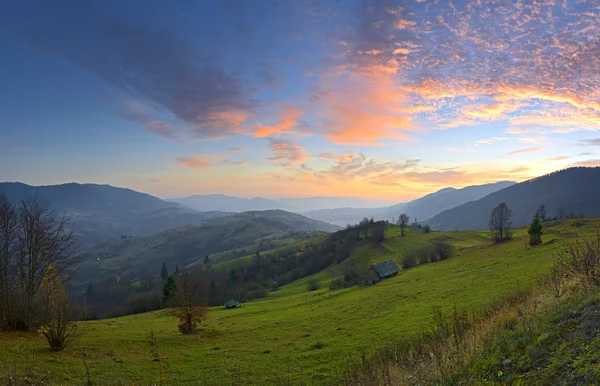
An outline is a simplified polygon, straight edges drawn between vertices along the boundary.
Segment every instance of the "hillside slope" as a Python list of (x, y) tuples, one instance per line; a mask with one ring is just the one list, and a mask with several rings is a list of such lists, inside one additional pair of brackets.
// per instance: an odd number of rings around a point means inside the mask
[(305, 236), (294, 236), (295, 233), (327, 232), (339, 229), (332, 225), (287, 212), (274, 210), (261, 212), (249, 212), (207, 220), (199, 225), (172, 229), (152, 236), (126, 239), (93, 248), (81, 256), (82, 262), (75, 278), (77, 283), (84, 283), (92, 280), (96, 282), (117, 276), (128, 280), (134, 277), (157, 276), (164, 261), (172, 271), (177, 264), (182, 268), (207, 256), (230, 251), (226, 256), (220, 256), (219, 260), (212, 259), (212, 264), (270, 248), (278, 244), (277, 239), (300, 239)]
[(61, 185), (41, 186), (32, 186), (21, 183), (0, 183), (0, 194), (4, 194), (11, 202), (18, 202), (26, 197), (38, 197), (48, 202), (55, 211), (59, 214), (65, 213), (70, 217), (80, 245), (83, 248), (116, 239), (125, 234), (140, 236), (149, 235), (175, 227), (198, 223), (204, 220), (225, 215), (227, 213), (215, 212), (200, 213), (160, 199), (151, 195), (127, 189), (103, 185), (70, 183)]
[[(44, 343), (37, 333), (5, 336), (0, 341), (0, 355), (12, 359), (24, 356), (16, 348), (27, 344), (36, 349), (36, 368), (47, 370), (51, 380), (85, 383), (85, 375), (82, 371), (81, 350), (88, 350), (93, 382), (111, 384), (123, 379), (142, 384), (152, 383), (157, 379), (162, 363), (153, 362), (149, 353), (147, 333), (154, 330), (161, 353), (169, 367), (165, 382), (191, 383), (206, 378), (205, 384), (231, 384), (243, 379), (245, 384), (337, 384), (343, 368), (351, 357), (359, 361), (363, 352), (369, 353), (392, 342), (397, 338), (419, 333), (432, 326), (432, 308), (439, 307), (445, 314), (457, 307), (478, 313), (514, 292), (516, 287), (534, 285), (552, 265), (551, 255), (563, 245), (565, 235), (570, 233), (572, 223), (556, 227), (548, 228), (543, 245), (533, 248), (526, 247), (527, 233), (522, 229), (515, 232), (515, 239), (498, 245), (492, 243), (487, 232), (435, 233), (426, 234), (409, 231), (403, 238), (393, 226), (382, 248), (362, 248), (353, 252), (351, 259), (377, 261), (392, 259), (398, 262), (405, 250), (418, 248), (432, 238), (444, 237), (457, 246), (456, 256), (444, 261), (427, 264), (403, 271), (397, 276), (373, 286), (328, 290), (326, 281), (332, 279), (328, 269), (312, 276), (323, 283), (322, 289), (309, 292), (303, 283), (295, 282), (274, 292), (269, 299), (243, 304), (240, 309), (227, 310), (220, 307), (211, 308), (202, 330), (197, 336), (182, 336), (177, 330), (177, 321), (165, 311), (128, 316), (121, 318), (81, 323), (82, 337), (56, 359), (57, 354), (43, 348)], [(580, 230), (593, 233), (598, 220), (586, 220), (586, 224)]]
[(562, 214), (580, 216), (594, 217), (600, 215), (600, 168), (570, 168), (511, 186), (488, 195), (478, 200), (467, 203), (440, 213), (425, 222), (437, 230), (464, 230), (487, 229), (491, 211), (501, 202), (506, 202), (512, 211), (513, 226), (522, 226), (528, 224), (541, 204), (545, 204), (549, 218)]

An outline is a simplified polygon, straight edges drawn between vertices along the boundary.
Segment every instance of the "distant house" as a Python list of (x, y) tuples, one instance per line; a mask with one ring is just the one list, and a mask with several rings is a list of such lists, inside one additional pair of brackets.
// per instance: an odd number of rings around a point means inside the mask
[(379, 279), (389, 278), (397, 275), (399, 271), (398, 266), (391, 260), (379, 263), (373, 265), (373, 270)]
[(242, 304), (234, 299), (231, 299), (225, 303), (224, 306), (224, 307), (228, 309), (235, 308), (239, 308), (241, 305)]

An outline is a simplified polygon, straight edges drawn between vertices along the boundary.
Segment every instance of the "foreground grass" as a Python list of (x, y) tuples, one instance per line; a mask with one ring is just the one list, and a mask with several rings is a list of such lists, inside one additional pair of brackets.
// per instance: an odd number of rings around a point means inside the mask
[[(547, 229), (542, 246), (528, 248), (524, 231), (518, 231), (512, 241), (497, 245), (491, 244), (484, 232), (435, 233), (425, 234), (412, 232), (401, 238), (393, 227), (382, 246), (365, 245), (357, 250), (350, 259), (355, 263), (393, 259), (399, 262), (405, 251), (418, 248), (439, 237), (449, 239), (458, 249), (456, 256), (448, 260), (424, 265), (401, 272), (398, 276), (370, 287), (330, 291), (325, 287), (315, 292), (307, 292), (304, 279), (283, 287), (265, 300), (244, 304), (242, 308), (233, 310), (212, 309), (202, 332), (194, 336), (181, 336), (177, 333), (176, 322), (162, 311), (107, 320), (81, 323), (82, 337), (63, 353), (53, 353), (46, 349), (42, 340), (34, 333), (0, 335), (0, 354), (7, 365), (14, 363), (23, 367), (23, 354), (33, 355), (33, 368), (55, 382), (63, 384), (81, 384), (86, 380), (85, 365), (81, 355), (86, 356), (92, 379), (99, 383), (119, 380), (145, 384), (157, 382), (161, 375), (161, 365), (167, 382), (218, 384), (240, 383), (245, 384), (325, 384), (339, 380), (341, 368), (351, 358), (384, 345), (393, 339), (418, 333), (431, 324), (432, 307), (439, 306), (446, 314), (456, 306), (476, 312), (512, 293), (517, 286), (533, 286), (553, 263), (553, 255), (572, 231), (587, 232), (600, 222), (589, 220), (582, 227), (574, 228), (572, 222)], [(153, 362), (146, 335), (151, 330), (156, 331), (160, 353), (165, 359), (160, 362)], [(325, 283), (331, 278), (331, 268), (314, 275)]]

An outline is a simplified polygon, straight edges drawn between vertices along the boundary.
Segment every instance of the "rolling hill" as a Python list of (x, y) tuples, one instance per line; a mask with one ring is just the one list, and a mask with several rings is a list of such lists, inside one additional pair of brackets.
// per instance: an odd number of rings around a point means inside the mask
[(506, 202), (512, 211), (512, 217), (513, 226), (522, 226), (528, 224), (541, 204), (545, 205), (549, 217), (568, 215), (592, 217), (600, 215), (600, 168), (570, 168), (510, 186), (506, 188), (490, 194), (478, 200), (466, 203), (440, 213), (425, 222), (435, 229), (444, 230), (464, 230), (487, 229), (491, 211), (501, 202)]
[(196, 224), (205, 220), (226, 215), (225, 213), (215, 211), (202, 213), (185, 208), (175, 203), (167, 202), (156, 197), (131, 190), (104, 185), (71, 183), (59, 185), (43, 186), (32, 186), (21, 183), (0, 183), (0, 194), (4, 194), (10, 202), (18, 202), (26, 197), (39, 197), (47, 201), (58, 214), (65, 213), (70, 217), (81, 248), (117, 239), (125, 234), (139, 236), (149, 235), (175, 227), (179, 227), (189, 224)]
[(80, 267), (75, 279), (77, 283), (84, 283), (92, 280), (96, 282), (117, 276), (127, 279), (135, 277), (156, 276), (160, 271), (162, 263), (166, 262), (172, 271), (177, 265), (183, 268), (198, 261), (207, 255), (211, 255), (211, 264), (218, 263), (260, 251), (266, 250), (318, 234), (338, 230), (336, 226), (280, 210), (258, 212), (248, 212), (207, 220), (199, 225), (171, 229), (148, 237), (128, 238), (96, 247), (82, 254)]
[(450, 188), (446, 188), (409, 202), (382, 208), (354, 208), (326, 209), (304, 213), (306, 216), (342, 226), (349, 223), (353, 224), (358, 222), (365, 217), (369, 218), (373, 217), (376, 220), (391, 220), (398, 217), (402, 213), (408, 214), (412, 221), (415, 218), (420, 221), (430, 218), (443, 211), (465, 203), (471, 201), (479, 199), (491, 193), (505, 188), (515, 184), (514, 182), (504, 181), (489, 184), (470, 186), (460, 189)]

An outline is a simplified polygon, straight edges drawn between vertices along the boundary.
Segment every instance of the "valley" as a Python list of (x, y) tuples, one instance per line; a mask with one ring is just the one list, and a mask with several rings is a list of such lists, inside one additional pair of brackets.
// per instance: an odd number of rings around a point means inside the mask
[[(331, 290), (327, 288), (334, 266), (312, 276), (320, 281), (321, 289), (314, 291), (306, 290), (307, 277), (269, 293), (268, 298), (245, 303), (240, 309), (227, 310), (220, 307), (212, 308), (200, 333), (194, 336), (180, 336), (175, 329), (175, 321), (162, 311), (80, 324), (83, 334), (81, 340), (61, 354), (61, 361), (51, 366), (53, 379), (61, 379), (77, 382), (82, 366), (80, 355), (86, 351), (94, 379), (100, 382), (116, 382), (117, 378), (143, 383), (151, 382), (159, 376), (159, 367), (151, 358), (146, 336), (149, 331), (155, 331), (161, 354), (169, 364), (170, 372), (164, 372), (167, 380), (185, 382), (200, 378), (207, 384), (223, 384), (244, 378), (244, 384), (262, 383), (265, 379), (270, 383), (285, 383), (288, 378), (292, 383), (321, 384), (338, 380), (348, 359), (382, 346), (389, 340), (418, 333), (431, 327), (433, 307), (438, 306), (448, 313), (455, 305), (478, 313), (510, 294), (518, 287), (532, 287), (548, 272), (554, 261), (554, 256), (576, 232), (581, 235), (592, 233), (600, 221), (589, 219), (580, 224), (567, 221), (548, 226), (544, 244), (535, 248), (528, 247), (525, 229), (516, 230), (514, 240), (498, 245), (492, 243), (486, 232), (423, 233), (411, 230), (402, 238), (397, 227), (390, 227), (382, 245), (366, 244), (353, 251), (348, 261), (353, 264), (370, 263), (391, 259), (400, 264), (404, 252), (421, 247), (438, 238), (448, 239), (456, 248), (456, 255), (450, 259), (402, 270), (399, 275), (373, 286)], [(0, 347), (4, 355), (15, 355), (14, 347), (31, 350), (36, 356), (36, 366), (40, 371), (48, 369), (54, 354), (46, 351), (33, 332), (6, 340), (6, 335)]]

